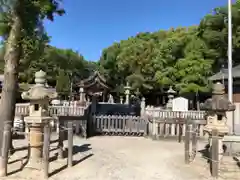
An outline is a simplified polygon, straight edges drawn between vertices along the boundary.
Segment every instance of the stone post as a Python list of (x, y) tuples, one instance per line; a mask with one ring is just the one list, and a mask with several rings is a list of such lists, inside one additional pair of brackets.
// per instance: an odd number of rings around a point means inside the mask
[(80, 99), (79, 100), (81, 105), (86, 102), (84, 90), (84, 84), (82, 80), (80, 83), (79, 93), (79, 97)]
[(125, 104), (129, 104), (129, 100), (130, 92), (131, 86), (130, 88), (128, 81), (127, 84), (124, 88), (125, 90), (126, 99), (125, 97)]
[(22, 98), (30, 101), (29, 110), (29, 116), (25, 117), (24, 119), (27, 124), (28, 124), (29, 130), (29, 143), (30, 149), (29, 160), (27, 166), (33, 168), (38, 168), (37, 169), (41, 167), (41, 164), (39, 164), (42, 160), (43, 137), (43, 127), (51, 121), (53, 120), (53, 118), (48, 116), (48, 109), (49, 101), (57, 97), (57, 93), (50, 90), (45, 86), (46, 78), (46, 73), (41, 70), (35, 73), (35, 83), (36, 83), (31, 89), (26, 92), (22, 92)]
[(142, 97), (140, 106), (141, 108), (141, 116), (144, 116), (145, 112), (145, 107), (146, 109), (145, 105), (146, 106), (145, 102), (145, 98), (143, 97)]
[(120, 104), (123, 104), (123, 98), (124, 97), (120, 96)]
[(81, 103), (85, 102), (85, 95), (84, 90), (81, 86), (79, 90), (80, 94), (80, 100), (79, 98), (80, 102)]

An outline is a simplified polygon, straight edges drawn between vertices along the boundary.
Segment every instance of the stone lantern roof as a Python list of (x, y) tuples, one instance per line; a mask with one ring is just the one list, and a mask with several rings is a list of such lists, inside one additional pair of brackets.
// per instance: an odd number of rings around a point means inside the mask
[(213, 94), (212, 98), (206, 100), (204, 104), (201, 105), (201, 109), (203, 110), (219, 112), (234, 111), (235, 109), (235, 105), (230, 102), (225, 95), (225, 90), (224, 85), (219, 82), (218, 82), (213, 85)]
[(37, 100), (48, 99), (52, 99), (57, 98), (58, 94), (55, 92), (54, 92), (45, 86), (46, 82), (46, 73), (43, 71), (41, 70), (35, 73), (35, 85), (34, 85), (27, 91), (22, 93), (22, 95), (21, 95), (24, 100)]

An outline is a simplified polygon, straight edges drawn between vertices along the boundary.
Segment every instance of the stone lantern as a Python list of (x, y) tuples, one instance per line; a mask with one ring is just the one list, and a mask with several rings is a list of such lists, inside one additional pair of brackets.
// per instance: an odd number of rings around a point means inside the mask
[(225, 135), (229, 133), (229, 129), (227, 125), (227, 119), (226, 112), (229, 111), (234, 111), (235, 109), (235, 105), (233, 104), (226, 98), (224, 85), (219, 82), (213, 85), (213, 87), (212, 98), (206, 100), (204, 104), (201, 105), (201, 109), (206, 111), (207, 115), (206, 116), (207, 123), (205, 126), (203, 130), (209, 135), (209, 143), (211, 147), (212, 137), (211, 139), (213, 129), (214, 129), (218, 130), (219, 140), (219, 151), (220, 155), (223, 152), (222, 145), (223, 147), (222, 140), (224, 136)]
[(125, 100), (125, 104), (129, 104), (129, 98), (130, 92), (131, 86), (130, 88), (128, 81), (127, 84), (124, 88), (125, 90), (126, 99)]
[(166, 109), (171, 110), (172, 110), (172, 103), (175, 93), (176, 95), (176, 91), (174, 91), (172, 87), (171, 85), (168, 91), (167, 90), (168, 97), (168, 101), (166, 105)]
[(31, 167), (39, 167), (39, 162), (41, 162), (42, 153), (43, 139), (43, 128), (46, 123), (50, 123), (52, 121), (52, 117), (49, 117), (48, 108), (49, 103), (51, 99), (57, 98), (57, 93), (50, 90), (45, 86), (46, 80), (46, 73), (41, 70), (35, 73), (35, 82), (36, 84), (26, 92), (22, 92), (22, 97), (24, 100), (28, 100), (30, 101), (29, 110), (29, 116), (25, 117), (24, 119), (28, 126), (30, 130), (29, 137), (29, 142), (30, 150), (29, 161), (28, 165)]
[(85, 102), (86, 102), (84, 89), (84, 85), (83, 81), (80, 82), (79, 95), (79, 101), (82, 106)]
[(120, 104), (123, 104), (123, 98), (124, 97), (120, 96)]

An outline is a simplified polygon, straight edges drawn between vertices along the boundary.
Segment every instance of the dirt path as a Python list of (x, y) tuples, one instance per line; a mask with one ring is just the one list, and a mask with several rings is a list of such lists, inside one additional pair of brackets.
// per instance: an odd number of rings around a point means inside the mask
[[(78, 145), (74, 148), (79, 152), (74, 155), (74, 160), (78, 161), (82, 159), (82, 161), (71, 168), (63, 170), (49, 178), (51, 180), (136, 180), (199, 180), (204, 178), (198, 176), (198, 173), (192, 172), (190, 166), (184, 165), (184, 158), (183, 145), (173, 141), (154, 141), (140, 137), (96, 137), (86, 140), (78, 138), (74, 138), (74, 145)], [(11, 175), (4, 179), (10, 180), (15, 179), (21, 180), (30, 179), (43, 179), (41, 171), (29, 169), (26, 168), (22, 171)], [(50, 173), (63, 166), (66, 165), (66, 159), (62, 160), (57, 160), (50, 163)], [(15, 154), (10, 160), (10, 162), (25, 156), (27, 152), (26, 151), (22, 151)], [(9, 172), (20, 167), (21, 162), (17, 162), (9, 165)], [(50, 156), (54, 156), (57, 151), (52, 151)], [(23, 143), (23, 142), (18, 141), (16, 146)], [(52, 144), (52, 150), (56, 144)]]

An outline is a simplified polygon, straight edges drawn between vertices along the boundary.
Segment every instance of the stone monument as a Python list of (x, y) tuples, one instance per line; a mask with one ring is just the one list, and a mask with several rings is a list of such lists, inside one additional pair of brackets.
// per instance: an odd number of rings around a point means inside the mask
[(123, 104), (123, 98), (124, 97), (120, 96), (120, 104)]
[(108, 103), (113, 104), (114, 103), (114, 99), (112, 95), (110, 93), (109, 96)]
[(130, 88), (128, 81), (127, 84), (124, 88), (125, 90), (126, 99), (125, 97), (125, 104), (129, 104), (129, 98), (130, 92), (131, 86)]
[(219, 154), (223, 154), (223, 146), (222, 142), (224, 135), (228, 134), (229, 133), (229, 129), (227, 125), (227, 121), (226, 112), (229, 111), (234, 111), (235, 109), (235, 105), (233, 104), (226, 98), (224, 85), (218, 82), (219, 83), (214, 84), (213, 87), (212, 98), (206, 100), (204, 104), (201, 105), (201, 109), (206, 110), (207, 116), (206, 115), (207, 123), (203, 129), (209, 136), (209, 143), (211, 147), (212, 137), (212, 132), (214, 128), (218, 131), (219, 139)]
[(178, 98), (174, 98), (172, 101), (172, 111), (179, 111), (181, 112), (188, 111), (188, 103), (189, 105), (188, 99), (187, 99), (183, 97), (176, 97)]
[(29, 110), (29, 116), (25, 117), (24, 119), (28, 126), (30, 130), (29, 137), (29, 142), (30, 150), (29, 161), (27, 166), (30, 167), (35, 168), (39, 168), (39, 164), (41, 161), (42, 154), (43, 138), (43, 128), (45, 124), (50, 122), (53, 118), (48, 116), (48, 106), (51, 99), (57, 98), (57, 93), (49, 90), (45, 85), (46, 79), (46, 73), (41, 70), (35, 73), (35, 82), (36, 84), (26, 92), (22, 92), (22, 98), (30, 101)]

